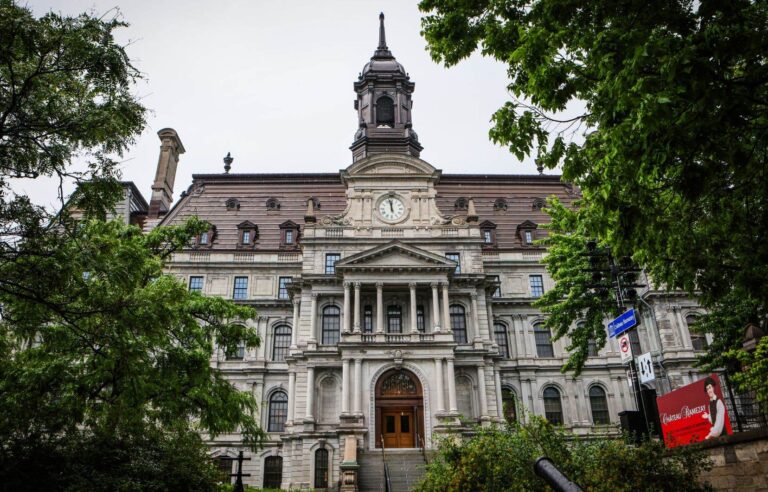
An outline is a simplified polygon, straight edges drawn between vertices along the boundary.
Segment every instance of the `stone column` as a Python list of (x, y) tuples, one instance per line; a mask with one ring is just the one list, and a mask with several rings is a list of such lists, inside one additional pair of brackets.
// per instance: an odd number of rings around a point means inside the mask
[(362, 359), (357, 358), (359, 359), (355, 359), (354, 372), (354, 377), (353, 410), (355, 415), (361, 415), (361, 398), (362, 376)]
[(376, 333), (384, 333), (384, 317), (383, 294), (383, 283), (377, 281), (376, 286), (376, 300), (377, 304), (376, 311)]
[(342, 393), (341, 412), (344, 416), (349, 413), (349, 359), (344, 359), (342, 363)]
[(314, 420), (313, 412), (314, 404), (314, 388), (315, 384), (314, 371), (314, 367), (307, 367), (307, 385), (306, 406), (306, 410), (305, 415), (307, 420)]
[(417, 333), (418, 331), (417, 324), (416, 287), (417, 284), (412, 282), (413, 283), (409, 283), (410, 295), (410, 306), (411, 328), (411, 333)]
[(261, 338), (261, 343), (255, 350), (255, 360), (266, 360), (265, 351), (266, 353), (267, 336), (266, 329), (269, 323), (262, 323), (268, 319), (264, 316), (258, 316), (256, 324), (257, 332)]
[(300, 299), (294, 298), (293, 301), (293, 317), (291, 335), (291, 349), (297, 349), (297, 336), (299, 328), (300, 312)]
[(361, 331), (360, 328), (360, 292), (361, 286), (360, 282), (354, 282), (354, 313), (353, 320), (354, 318), (353, 332), (358, 333)]
[(294, 371), (289, 372), (288, 395), (288, 408), (287, 423), (292, 424), (294, 419), (295, 387), (296, 375)]
[(310, 314), (310, 339), (317, 340), (317, 304), (318, 294), (313, 292), (311, 295)]
[(444, 394), (443, 371), (443, 366), (441, 358), (435, 358), (436, 391), (437, 395), (436, 408), (436, 413), (441, 413), (445, 411), (444, 402)]
[(481, 334), (478, 309), (477, 295), (476, 291), (470, 294), (471, 300), (472, 312), (472, 316), (474, 332), (474, 339), (482, 339)]
[(438, 292), (438, 283), (434, 282), (430, 284), (432, 291), (432, 312), (433, 326), (434, 332), (440, 332), (441, 328), (440, 317), (439, 301)]
[(497, 416), (502, 420), (504, 420), (503, 398), (501, 381), (500, 372), (500, 368), (498, 364), (494, 367), (494, 379), (496, 394)]
[(455, 377), (454, 366), (454, 362), (453, 358), (447, 358), (447, 369), (448, 387), (448, 391), (449, 409), (450, 413), (455, 414), (459, 411), (457, 409), (456, 392)]
[(446, 331), (450, 333), (451, 329), (449, 309), (449, 305), (448, 288), (449, 284), (447, 282), (441, 284), (442, 290), (443, 325)]
[(521, 342), (522, 342), (522, 354), (526, 357), (531, 357), (532, 355), (528, 349), (527, 337), (526, 328), (526, 319), (524, 315), (513, 315), (513, 319), (517, 319), (518, 326), (519, 326)]
[(351, 318), (350, 311), (350, 289), (351, 285), (350, 282), (344, 282), (343, 286), (344, 288), (343, 323), (343, 330), (345, 333), (349, 333), (351, 329), (351, 325), (350, 322)]
[(478, 389), (480, 404), (481, 417), (488, 417), (488, 411), (487, 392), (485, 378), (485, 374), (484, 365), (481, 363), (477, 368), (478, 385)]
[[(693, 350), (693, 347), (690, 334), (690, 331), (687, 324), (682, 316), (681, 307), (679, 306), (673, 306), (673, 310), (675, 318), (679, 327), (679, 330), (683, 347), (689, 350)], [(634, 328), (636, 329), (638, 336), (639, 340), (639, 327)], [(633, 354), (636, 356), (641, 354)]]

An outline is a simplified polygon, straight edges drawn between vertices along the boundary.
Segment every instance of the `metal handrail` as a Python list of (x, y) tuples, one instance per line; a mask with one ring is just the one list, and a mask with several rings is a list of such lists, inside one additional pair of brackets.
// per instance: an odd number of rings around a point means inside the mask
[(385, 492), (391, 492), (392, 488), (391, 486), (391, 482), (385, 450), (384, 438), (383, 434), (380, 435), (381, 441), (381, 445), (383, 462), (384, 466), (385, 482)]
[(424, 444), (420, 436), (417, 431), (416, 437), (417, 447), (419, 449), (420, 449), (425, 464), (429, 463), (426, 455), (425, 448)]

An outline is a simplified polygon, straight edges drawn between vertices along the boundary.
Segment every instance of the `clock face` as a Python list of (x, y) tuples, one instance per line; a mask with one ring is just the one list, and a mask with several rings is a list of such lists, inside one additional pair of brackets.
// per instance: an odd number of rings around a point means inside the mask
[(402, 218), (405, 212), (405, 206), (399, 198), (395, 197), (386, 197), (380, 202), (378, 210), (380, 214), (385, 220), (392, 221)]

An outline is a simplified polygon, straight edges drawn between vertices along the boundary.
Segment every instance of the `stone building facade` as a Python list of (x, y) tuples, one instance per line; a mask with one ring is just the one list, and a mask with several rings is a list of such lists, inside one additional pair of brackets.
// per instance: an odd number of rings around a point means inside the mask
[[(339, 172), (292, 174), (196, 174), (188, 191), (171, 207), (175, 171), (184, 148), (173, 129), (160, 130), (161, 152), (146, 225), (174, 224), (196, 214), (214, 227), (173, 258), (167, 270), (204, 294), (226, 297), (257, 308), (258, 318), (250, 321), (264, 341), (258, 349), (226, 354), (219, 350), (213, 362), (240, 390), (252, 392), (260, 403), (260, 422), (270, 438), (257, 453), (245, 449), (238, 434), (220, 436), (210, 442), (213, 457), (233, 457), (245, 450), (247, 484), (288, 488), (332, 488), (338, 484), (345, 443), (354, 442), (361, 452), (387, 448), (433, 448), (437, 437), (532, 414), (545, 416), (578, 434), (616, 432), (619, 412), (637, 407), (614, 341), (593, 352), (580, 376), (561, 373), (568, 340), (551, 341), (542, 315), (531, 303), (553, 285), (540, 260), (546, 252), (534, 242), (545, 234), (544, 199), (553, 195), (570, 204), (577, 196), (571, 186), (552, 175), (445, 174), (420, 157), (422, 148), (411, 122), (413, 83), (387, 47), (382, 19), (378, 48), (354, 84), (359, 125), (352, 144), (352, 164)], [(691, 365), (706, 340), (692, 339), (687, 326), (698, 312), (694, 300), (647, 291), (645, 300), (654, 308), (640, 324), (634, 350), (661, 355), (665, 380), (675, 387), (696, 378)]]

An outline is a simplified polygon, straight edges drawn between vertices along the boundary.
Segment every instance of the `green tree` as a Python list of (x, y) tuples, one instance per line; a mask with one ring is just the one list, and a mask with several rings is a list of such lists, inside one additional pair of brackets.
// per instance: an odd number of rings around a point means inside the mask
[[(512, 99), (494, 114), (490, 139), (509, 148), (519, 159), (531, 155), (550, 170), (561, 166), (564, 179), (578, 186), (583, 196), (571, 231), (555, 226), (565, 235), (578, 232), (611, 248), (615, 256), (631, 256), (660, 285), (693, 293), (713, 312), (727, 306), (727, 300), (737, 298), (748, 311), (740, 316), (765, 328), (768, 303), (768, 242), (764, 236), (768, 222), (767, 135), (768, 129), (768, 3), (744, 0), (727, 2), (675, 0), (652, 5), (639, 1), (487, 0), (421, 0), (423, 32), (433, 59), (452, 66), (476, 50), (507, 64)], [(561, 237), (563, 261), (550, 261), (550, 272), (575, 286), (581, 275), (567, 256), (580, 250)], [(564, 334), (578, 313), (575, 297), (568, 299), (570, 306), (557, 306), (560, 301), (549, 296), (557, 331)], [(736, 346), (717, 347), (711, 358), (734, 360)], [(585, 354), (588, 333), (577, 333), (573, 344)], [(728, 325), (729, 340), (738, 341), (743, 324)], [(766, 385), (768, 373), (751, 379)], [(599, 331), (590, 330), (592, 338), (601, 339)]]
[(700, 473), (709, 467), (709, 463), (700, 451), (690, 448), (678, 448), (668, 452), (658, 441), (646, 441), (638, 445), (625, 444), (623, 440), (610, 438), (576, 439), (561, 429), (557, 429), (540, 417), (532, 417), (531, 422), (523, 425), (515, 424), (503, 429), (491, 428), (479, 429), (476, 435), (462, 442), (448, 438), (441, 441), (436, 455), (428, 465), (425, 477), (415, 489), (416, 492), (486, 491), (541, 491), (550, 490), (546, 483), (534, 473), (533, 464), (540, 456), (548, 456), (566, 476), (584, 489), (597, 492), (646, 491), (700, 491), (713, 490), (708, 485), (699, 483)]
[[(115, 157), (121, 156), (144, 126), (145, 109), (130, 91), (139, 75), (112, 34), (126, 23), (85, 14), (72, 18), (50, 13), (38, 18), (11, 0), (0, 0), (0, 361), (0, 490), (179, 490), (209, 490), (218, 476), (209, 460), (201, 434), (211, 437), (224, 432), (241, 431), (247, 443), (256, 447), (263, 435), (254, 418), (256, 404), (251, 394), (234, 389), (210, 363), (216, 343), (227, 351), (258, 345), (259, 337), (245, 322), (256, 314), (251, 308), (191, 292), (175, 277), (162, 274), (165, 260), (210, 226), (194, 218), (177, 227), (160, 227), (145, 235), (138, 227), (103, 220), (122, 193)], [(48, 177), (79, 183), (78, 191), (61, 211), (48, 211), (31, 203), (27, 197), (11, 192), (14, 179)], [(71, 219), (73, 208), (78, 210), (79, 222)], [(78, 162), (88, 163), (78, 172)]]
[[(213, 436), (223, 432), (242, 431), (246, 443), (256, 446), (263, 434), (253, 416), (257, 405), (251, 393), (238, 391), (210, 363), (216, 342), (229, 352), (241, 344), (250, 349), (260, 342), (255, 330), (243, 323), (255, 315), (253, 309), (223, 299), (189, 291), (183, 282), (163, 272), (164, 260), (210, 225), (192, 218), (184, 226), (156, 228), (145, 235), (137, 226), (94, 220), (74, 224), (23, 242), (18, 260), (1, 266), (0, 276), (16, 284), (17, 293), (0, 293), (3, 316), (0, 325), (0, 357), (5, 362), (0, 368), (0, 471), (7, 483), (28, 468), (28, 452), (41, 446), (65, 452), (96, 441), (122, 442), (137, 454), (150, 453), (153, 446), (174, 446), (173, 442), (192, 442), (186, 435), (195, 430)], [(141, 442), (152, 446), (141, 450)], [(80, 445), (75, 436), (84, 437)]]

